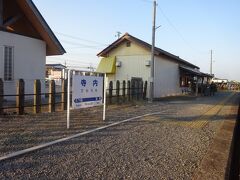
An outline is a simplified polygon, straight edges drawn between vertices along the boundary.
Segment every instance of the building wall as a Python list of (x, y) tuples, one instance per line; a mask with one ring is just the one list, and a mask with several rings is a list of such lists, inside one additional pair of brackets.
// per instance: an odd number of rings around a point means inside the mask
[(34, 79), (42, 79), (42, 91), (45, 92), (45, 87), (44, 83), (45, 75), (46, 52), (46, 44), (44, 41), (15, 34), (0, 31), (0, 78), (4, 79), (4, 50), (4, 46), (10, 46), (14, 47), (14, 61), (13, 66), (14, 72), (13, 76), (14, 80), (12, 81), (4, 81), (5, 89), (4, 87), (5, 94), (15, 94), (16, 90), (16, 81), (19, 79), (25, 79), (25, 93), (33, 93), (33, 85)]
[[(117, 60), (121, 62), (121, 67), (117, 67), (116, 74), (108, 75), (108, 81), (113, 81), (115, 86), (116, 79), (121, 81), (126, 80), (131, 80), (132, 77), (139, 77), (143, 79), (143, 81), (148, 81), (148, 91), (149, 89), (149, 82), (151, 67), (145, 65), (146, 61), (151, 60), (151, 54), (150, 50), (146, 50), (146, 49), (136, 44), (131, 43), (131, 47), (126, 47), (125, 42), (110, 52), (109, 56), (116, 56)], [(160, 56), (155, 56), (155, 77), (154, 97), (156, 98), (168, 96), (181, 94), (179, 64), (172, 61), (168, 59), (169, 58), (164, 56), (158, 57)], [(149, 98), (149, 90), (147, 95)]]
[(49, 79), (59, 79), (63, 78), (63, 72), (60, 70), (54, 70), (52, 69), (50, 70)]
[(161, 57), (157, 56), (159, 57), (155, 57), (155, 73), (154, 82), (155, 80), (154, 86), (155, 84), (154, 90), (154, 94), (155, 98), (169, 96), (173, 95), (177, 95), (181, 93), (180, 82), (180, 76), (179, 67), (178, 63), (177, 63), (167, 60), (167, 57)]
[(126, 43), (123, 43), (115, 49), (108, 55), (111, 56), (116, 56), (116, 60), (121, 62), (121, 67), (117, 67), (116, 70), (116, 74), (109, 74), (108, 77), (108, 81), (112, 81), (121, 80), (119, 81), (127, 80), (131, 80), (132, 77), (138, 77), (143, 79), (143, 81), (148, 81), (150, 74), (150, 66), (146, 66), (145, 63), (151, 59), (150, 52), (144, 48), (141, 47), (133, 43), (132, 42), (130, 47), (126, 47)]

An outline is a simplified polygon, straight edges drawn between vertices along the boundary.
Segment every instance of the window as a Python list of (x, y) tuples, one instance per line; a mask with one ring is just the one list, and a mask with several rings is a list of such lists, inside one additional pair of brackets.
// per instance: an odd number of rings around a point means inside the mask
[(13, 52), (14, 54), (13, 49), (13, 47), (5, 46), (4, 49), (4, 79), (5, 81), (9, 81), (13, 80)]
[(131, 42), (129, 41), (127, 42), (126, 43), (126, 47), (130, 47), (131, 46)]

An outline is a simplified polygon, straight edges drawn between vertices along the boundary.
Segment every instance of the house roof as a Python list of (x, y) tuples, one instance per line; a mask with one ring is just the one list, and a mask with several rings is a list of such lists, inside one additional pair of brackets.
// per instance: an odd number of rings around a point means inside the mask
[(46, 64), (47, 69), (48, 68), (59, 69), (64, 69), (67, 67), (61, 64)]
[[(132, 41), (149, 50), (151, 50), (152, 47), (153, 46), (148, 43), (137, 38), (127, 33), (126, 32), (123, 36), (104, 49), (99, 53), (96, 55), (99, 56), (106, 57), (109, 52), (115, 48), (120, 44), (125, 41)], [(168, 57), (172, 60), (184, 65), (186, 65), (190, 67), (200, 69), (199, 67), (187, 61), (182, 59), (179, 57), (161, 49), (157, 47), (155, 47), (155, 55), (159, 56), (163, 56), (161, 55)]]
[[(61, 55), (67, 52), (65, 50), (49, 26), (35, 5), (32, 1), (33, 0), (5, 0), (3, 4), (4, 16), (3, 15), (4, 21), (8, 21), (10, 19), (11, 24), (6, 25), (6, 30), (10, 32), (18, 34), (36, 38), (40, 39), (46, 42), (47, 47), (46, 52), (47, 56), (54, 55)], [(13, 20), (11, 23), (11, 19)]]

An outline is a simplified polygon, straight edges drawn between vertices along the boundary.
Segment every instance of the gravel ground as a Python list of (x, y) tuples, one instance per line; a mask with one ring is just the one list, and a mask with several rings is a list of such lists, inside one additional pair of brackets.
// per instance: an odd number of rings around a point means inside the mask
[[(181, 126), (182, 122), (197, 120), (203, 114), (225, 98), (231, 94), (227, 92), (222, 92), (213, 97), (200, 97), (196, 99), (156, 102), (152, 104), (140, 104), (136, 106), (121, 106), (121, 112), (118, 106), (112, 108), (107, 117), (107, 121), (103, 123), (98, 119), (90, 125), (77, 124), (73, 119), (73, 125), (74, 129), (69, 132), (64, 131), (62, 132), (57, 131), (51, 132), (52, 129), (42, 129), (39, 137), (43, 138), (41, 133), (48, 132), (46, 136), (45, 140), (51, 139), (53, 134), (54, 138), (68, 135), (72, 133), (106, 124), (138, 115), (153, 112), (162, 112), (160, 115), (150, 116), (113, 127), (74, 139), (15, 159), (5, 161), (0, 163), (0, 179), (101, 179), (191, 179), (192, 175), (198, 166), (216, 132), (220, 127), (228, 111), (224, 107), (214, 116), (204, 117), (209, 120), (208, 125), (197, 128), (191, 128), (187, 126)], [(15, 149), (13, 144), (3, 144), (1, 138), (1, 153), (5, 153)], [(83, 113), (87, 119), (93, 121), (92, 118), (100, 117), (98, 115), (99, 110), (95, 110), (97, 114), (89, 118), (89, 112)], [(240, 96), (237, 94), (227, 103), (225, 107), (231, 106), (233, 101)], [(31, 130), (23, 129), (23, 131), (29, 132), (37, 129), (38, 120), (35, 128), (30, 124)], [(51, 117), (53, 120), (58, 119), (61, 124), (61, 114), (57, 118)], [(18, 140), (12, 140), (7, 142), (18, 144)], [(31, 143), (41, 142), (41, 140)], [(4, 137), (3, 132), (0, 135)], [(77, 119), (77, 115), (73, 116)], [(6, 146), (9, 148), (7, 151)], [(31, 136), (25, 136), (32, 138)]]

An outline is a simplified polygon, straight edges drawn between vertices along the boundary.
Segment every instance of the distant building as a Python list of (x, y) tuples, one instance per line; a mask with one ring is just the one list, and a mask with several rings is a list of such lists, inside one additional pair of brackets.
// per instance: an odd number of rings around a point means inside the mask
[(66, 66), (65, 66), (61, 64), (46, 64), (46, 79), (52, 80), (65, 79), (65, 72)]
[[(127, 33), (114, 42), (98, 54), (99, 57), (103, 57), (100, 62), (96, 71), (98, 72), (107, 73), (108, 81), (124, 80), (137, 81), (148, 81), (148, 85), (150, 80), (151, 54), (151, 45)], [(181, 94), (184, 89), (189, 88), (190, 84), (197, 80), (198, 77), (198, 82), (202, 83), (205, 77), (208, 81), (212, 76), (205, 74), (201, 72), (199, 67), (172, 54), (168, 52), (156, 47), (155, 50), (154, 87), (154, 98)]]
[(229, 82), (228, 79), (222, 79), (218, 78), (214, 78), (213, 77), (212, 82), (217, 83), (228, 83)]
[[(15, 94), (16, 90), (16, 81), (19, 79), (25, 79), (25, 93), (33, 93), (33, 83), (35, 79), (39, 79), (44, 82), (45, 76), (45, 70), (46, 56), (61, 55), (66, 52), (46, 22), (34, 4), (31, 0), (0, 0), (0, 9), (4, 9), (0, 13), (0, 77), (4, 82), (4, 91), (8, 94)], [(42, 84), (42, 90), (45, 91), (44, 83)]]

